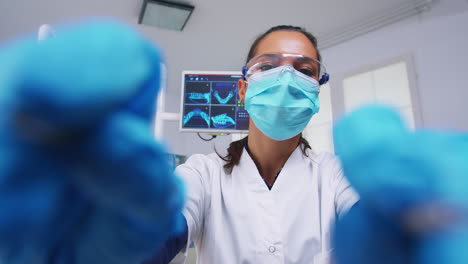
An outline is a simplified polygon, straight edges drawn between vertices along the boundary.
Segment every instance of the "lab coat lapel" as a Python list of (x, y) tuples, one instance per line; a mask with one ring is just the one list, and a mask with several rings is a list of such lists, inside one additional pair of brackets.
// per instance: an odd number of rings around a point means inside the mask
[(244, 149), (240, 161), (238, 165), (234, 167), (233, 172), (233, 176), (241, 178), (244, 183), (245, 183), (246, 187), (252, 191), (257, 192), (262, 192), (269, 191), (254, 162), (244, 147)]
[(296, 179), (305, 173), (306, 173), (306, 169), (304, 167), (304, 163), (300, 161), (304, 158), (301, 150), (299, 146), (293, 151), (288, 159), (284, 165), (273, 186), (271, 192), (277, 193), (290, 190), (292, 185), (300, 184)]
[[(266, 184), (260, 174), (254, 162), (246, 150), (244, 149), (238, 166), (235, 166), (233, 170), (233, 177), (241, 177), (244, 182), (249, 189), (256, 192), (270, 192)], [(271, 190), (271, 191), (276, 192), (276, 189), (285, 188), (280, 185), (290, 185), (290, 181), (295, 177), (301, 174), (301, 170), (300, 168), (304, 165), (300, 162), (303, 158), (301, 150), (299, 145), (293, 152), (288, 159), (282, 169)]]

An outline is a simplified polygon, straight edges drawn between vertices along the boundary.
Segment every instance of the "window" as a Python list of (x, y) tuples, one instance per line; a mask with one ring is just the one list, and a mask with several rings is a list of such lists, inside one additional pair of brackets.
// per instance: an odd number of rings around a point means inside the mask
[(391, 105), (397, 109), (405, 120), (409, 127), (414, 128), (415, 122), (412, 99), (409, 80), (408, 81), (407, 67), (405, 62), (397, 62), (377, 69), (358, 74), (346, 78), (342, 81), (344, 105), (345, 112), (351, 111), (362, 105), (369, 103), (382, 103)]
[(320, 112), (313, 116), (311, 120), (303, 132), (303, 137), (308, 140), (311, 146), (313, 151), (318, 152), (322, 152), (324, 151), (333, 153), (332, 130), (333, 118), (331, 101), (330, 84), (325, 85), (321, 86), (319, 98), (320, 100)]
[(317, 152), (326, 151), (333, 152), (332, 128), (333, 122), (338, 120), (341, 116), (363, 105), (370, 103), (383, 103), (392, 106), (401, 113), (409, 128), (414, 128), (422, 124), (422, 120), (419, 108), (419, 99), (417, 91), (414, 71), (412, 61), (410, 56), (405, 56), (374, 66), (369, 67), (346, 74), (332, 76), (331, 85), (323, 86), (320, 93), (321, 107), (320, 113), (314, 116), (304, 131), (303, 135), (311, 144), (313, 150)]

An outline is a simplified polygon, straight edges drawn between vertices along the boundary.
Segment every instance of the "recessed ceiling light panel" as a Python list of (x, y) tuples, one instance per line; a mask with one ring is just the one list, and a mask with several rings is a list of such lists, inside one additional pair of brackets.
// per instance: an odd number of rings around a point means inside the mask
[(173, 30), (182, 31), (195, 7), (187, 4), (186, 4), (157, 0), (145, 0), (143, 4), (139, 19), (139, 23), (162, 28)]

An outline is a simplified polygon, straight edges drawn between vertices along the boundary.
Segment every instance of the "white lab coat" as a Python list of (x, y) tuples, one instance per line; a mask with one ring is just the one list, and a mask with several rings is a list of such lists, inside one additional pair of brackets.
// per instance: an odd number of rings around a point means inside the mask
[[(316, 154), (309, 150), (309, 157), (304, 157), (299, 146), (292, 154), (284, 166), (270, 192), (248, 153), (244, 148), (239, 165), (234, 167), (232, 174), (227, 174), (223, 168), (224, 163), (216, 154), (204, 155), (195, 155), (189, 158), (186, 163), (176, 168), (176, 173), (184, 179), (187, 187), (187, 200), (184, 215), (187, 221), (190, 240), (194, 241), (197, 252), (197, 263), (212, 264), (266, 263), (270, 264), (283, 263), (328, 263), (330, 256), (330, 231), (336, 217), (348, 210), (358, 199), (357, 195), (350, 187), (343, 175), (338, 159), (330, 153)], [(174, 259), (172, 263), (184, 263), (183, 252)]]

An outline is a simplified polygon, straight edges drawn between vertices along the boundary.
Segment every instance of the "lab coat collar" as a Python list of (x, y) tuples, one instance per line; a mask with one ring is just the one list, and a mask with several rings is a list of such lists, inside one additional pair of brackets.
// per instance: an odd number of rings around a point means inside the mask
[[(244, 150), (241, 156), (239, 164), (233, 168), (233, 177), (241, 177), (245, 180), (247, 185), (255, 190), (259, 192), (270, 191), (259, 172), (258, 169), (253, 160), (247, 151), (244, 146)], [(294, 174), (289, 174), (288, 172), (292, 166), (292, 168), (299, 166), (302, 164), (301, 160), (305, 158), (302, 153), (300, 146), (298, 145), (294, 151), (293, 151), (283, 167), (271, 190), (272, 192), (276, 189), (280, 188), (281, 182), (290, 181)], [(287, 177), (282, 177), (282, 174), (287, 174), (289, 179), (283, 179)]]

